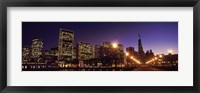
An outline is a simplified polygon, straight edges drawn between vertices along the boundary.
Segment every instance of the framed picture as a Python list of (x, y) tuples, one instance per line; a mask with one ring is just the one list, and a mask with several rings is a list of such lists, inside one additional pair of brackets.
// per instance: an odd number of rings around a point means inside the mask
[(1, 92), (11, 93), (12, 92), (70, 92), (74, 93), (83, 92), (114, 92), (141, 93), (158, 92), (164, 93), (168, 92), (177, 93), (199, 93), (199, 51), (199, 17), (200, 5), (199, 0), (173, 0), (169, 1), (161, 0), (114, 0), (100, 0), (96, 1), (90, 0), (49, 0), (45, 1), (37, 0), (33, 1), (15, 0), (9, 0), (0, 2), (1, 10), (1, 16), (0, 49), (0, 62)]

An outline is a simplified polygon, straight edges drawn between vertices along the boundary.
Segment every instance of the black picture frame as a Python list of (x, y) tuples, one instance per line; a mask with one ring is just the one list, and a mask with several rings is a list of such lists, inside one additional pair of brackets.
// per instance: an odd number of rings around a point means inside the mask
[[(167, 92), (174, 93), (199, 93), (200, 91), (200, 85), (199, 87), (200, 80), (199, 76), (200, 76), (199, 70), (200, 66), (199, 61), (200, 61), (199, 54), (200, 51), (198, 47), (199, 47), (200, 33), (199, 34), (200, 28), (200, 0), (3, 0), (1, 1), (0, 2), (0, 36), (0, 69), (0, 91), (3, 93), (26, 93), (28, 92), (33, 93), (37, 92), (38, 93), (65, 93), (80, 93), (85, 92), (94, 93), (98, 92), (107, 93), (113, 92), (118, 93), (169, 93)], [(194, 76), (193, 80), (194, 86), (189, 87), (185, 86), (186, 87), (180, 86), (169, 86), (171, 87), (163, 86), (142, 86), (144, 87), (136, 86), (131, 87), (121, 86), (86, 86), (88, 87), (80, 86), (75, 87), (71, 86), (65, 87), (52, 86), (50, 87), (46, 86), (38, 87), (40, 86), (35, 87), (27, 86), (7, 86), (7, 7), (69, 7), (67, 6), (74, 7), (86, 7), (90, 6), (91, 7), (193, 7), (193, 30), (194, 28), (193, 35), (193, 56), (193, 63), (194, 71), (193, 69)]]

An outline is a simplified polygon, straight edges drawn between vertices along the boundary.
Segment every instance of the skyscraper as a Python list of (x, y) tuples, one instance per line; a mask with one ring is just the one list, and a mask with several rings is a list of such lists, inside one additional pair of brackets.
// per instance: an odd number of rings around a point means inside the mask
[(102, 57), (102, 46), (100, 45), (95, 45), (94, 48), (94, 54), (95, 58), (99, 58)]
[(139, 33), (138, 35), (138, 54), (140, 55), (144, 55), (144, 53), (142, 43), (141, 38)]
[(120, 53), (124, 53), (124, 45), (120, 44), (118, 44), (118, 50)]
[(145, 61), (145, 53), (144, 53), (141, 39), (140, 34), (138, 34), (138, 55), (137, 55), (140, 61), (140, 62), (144, 63)]
[(33, 39), (32, 42), (32, 47), (31, 45), (32, 50), (32, 54), (31, 52), (32, 55), (32, 58), (38, 58), (42, 56), (43, 42), (41, 39), (35, 38), (37, 39)]
[(70, 30), (64, 29), (61, 28), (59, 33), (59, 37), (58, 50), (59, 55), (58, 56), (58, 60), (62, 60), (71, 61), (73, 58), (73, 51), (74, 37), (74, 32)]
[(84, 42), (81, 42), (77, 43), (77, 54), (78, 60), (87, 60), (93, 58), (94, 58), (93, 53), (94, 53), (93, 50), (94, 50), (92, 45), (88, 43)]

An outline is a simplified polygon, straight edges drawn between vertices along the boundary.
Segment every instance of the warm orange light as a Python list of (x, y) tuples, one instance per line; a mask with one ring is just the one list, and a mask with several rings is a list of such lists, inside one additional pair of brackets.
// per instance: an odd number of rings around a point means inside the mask
[(129, 54), (130, 53), (126, 52), (126, 56), (129, 56)]
[(131, 56), (131, 59), (133, 59), (133, 56)]
[(113, 48), (117, 48), (118, 46), (118, 44), (114, 42), (115, 43), (112, 43)]
[(159, 55), (160, 58), (164, 57), (162, 56), (164, 55)]

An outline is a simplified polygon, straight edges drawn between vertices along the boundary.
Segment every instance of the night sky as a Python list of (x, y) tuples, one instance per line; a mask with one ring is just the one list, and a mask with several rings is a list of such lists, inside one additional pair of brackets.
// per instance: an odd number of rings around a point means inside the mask
[(31, 46), (32, 40), (34, 38), (40, 38), (43, 40), (44, 44), (44, 50), (49, 50), (50, 48), (57, 47), (58, 44), (59, 30), (61, 28), (72, 30), (74, 31), (75, 41), (75, 45), (78, 41), (82, 41), (90, 43), (93, 45), (97, 44), (101, 44), (102, 46), (103, 41), (117, 42), (122, 44), (126, 47), (133, 46), (137, 52), (138, 48), (138, 34), (140, 34), (142, 41), (144, 51), (146, 52), (146, 50), (152, 49), (155, 54), (167, 54), (167, 49), (172, 49), (174, 53), (178, 53), (178, 22), (22, 22), (22, 45), (25, 46)]

